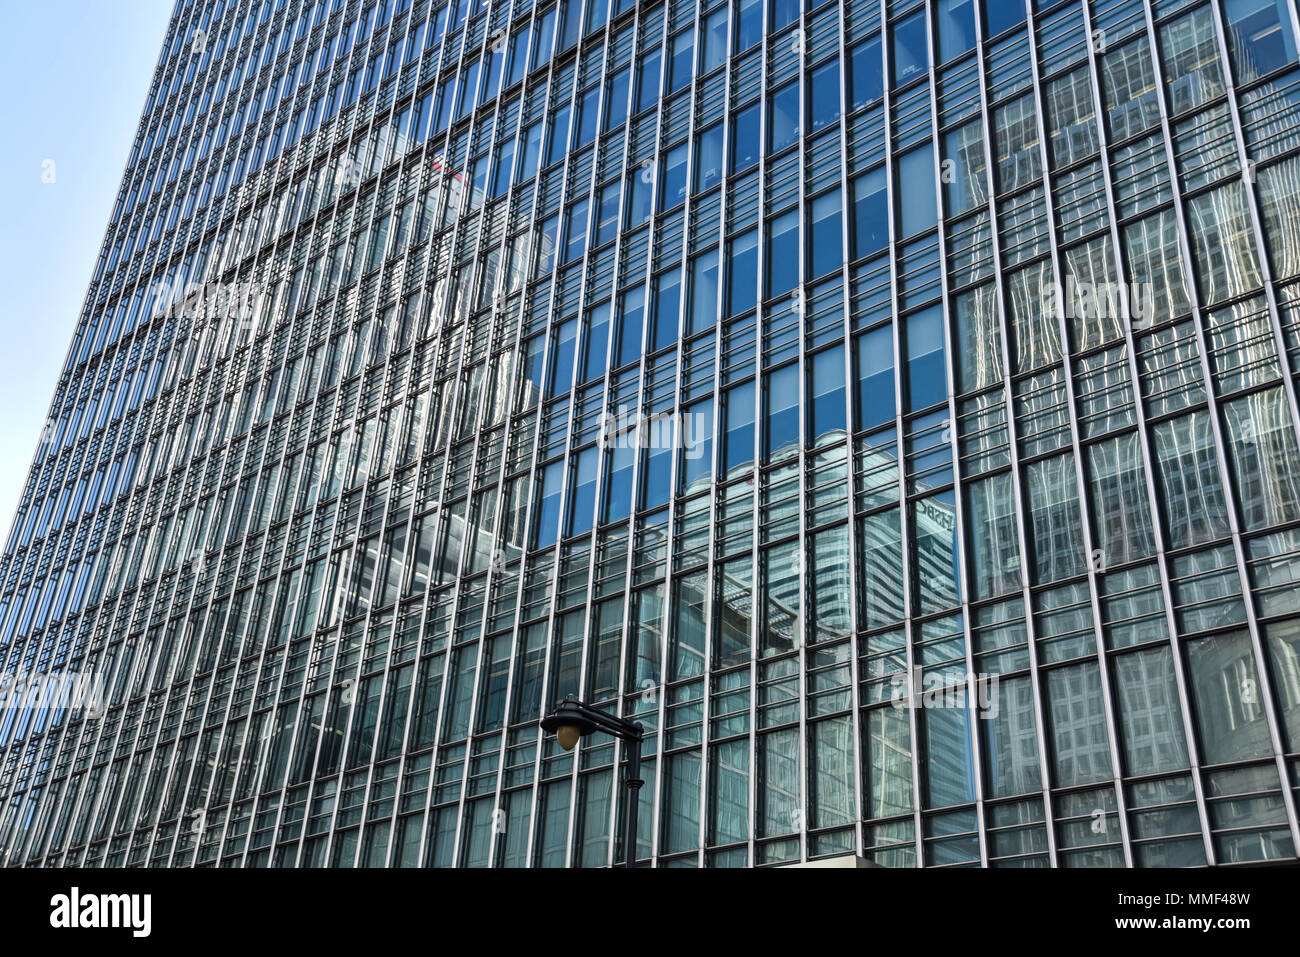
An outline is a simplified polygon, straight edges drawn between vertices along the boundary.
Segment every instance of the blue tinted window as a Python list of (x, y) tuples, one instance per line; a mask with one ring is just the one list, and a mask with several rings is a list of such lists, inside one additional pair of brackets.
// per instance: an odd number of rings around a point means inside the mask
[(752, 464), (754, 457), (754, 428), (755, 422), (754, 383), (750, 382), (728, 391), (724, 397), (725, 440), (722, 466), (724, 474), (741, 465)]
[(774, 219), (769, 226), (767, 253), (767, 297), (771, 298), (794, 289), (799, 282), (799, 212), (795, 210)]
[(884, 92), (883, 65), (880, 38), (878, 36), (853, 48), (850, 63), (850, 97), (853, 109), (858, 109), (881, 98)]
[(727, 38), (729, 15), (728, 9), (724, 5), (720, 10), (716, 11), (707, 18), (703, 25), (703, 47), (700, 74), (707, 74), (724, 63), (727, 53)]
[(670, 67), (669, 93), (674, 92), (689, 84), (693, 75), (694, 59), (694, 28), (677, 33), (670, 41), (671, 54)]
[(688, 143), (682, 143), (667, 152), (663, 162), (663, 172), (660, 187), (659, 206), (660, 212), (669, 209), (685, 200), (687, 189), (687, 171)]
[(680, 269), (671, 269), (658, 277), (656, 290), (653, 347), (656, 351), (677, 341), (680, 311)]
[(630, 441), (619, 441), (608, 455), (602, 522), (612, 522), (627, 518), (631, 511), (633, 469), (635, 461), (635, 451)]
[(975, 48), (974, 0), (937, 0), (937, 29), (940, 54), (938, 59), (943, 62)]
[(758, 161), (761, 149), (760, 134), (761, 102), (756, 102), (734, 113), (732, 117), (732, 151), (730, 168), (732, 172), (746, 169)]
[(843, 346), (837, 346), (814, 355), (813, 360), (811, 391), (810, 427), (809, 433), (814, 443), (830, 433), (846, 431), (845, 372)]
[(618, 366), (625, 365), (638, 359), (641, 353), (642, 328), (644, 317), (644, 306), (645, 294), (643, 288), (638, 287), (625, 293), (622, 300), (622, 312), (619, 336)]
[(1023, 0), (982, 0), (984, 35), (986, 39), (994, 37), (1023, 22), (1027, 16)]
[(602, 376), (606, 370), (609, 333), (610, 304), (606, 302), (590, 310), (588, 316), (588, 333), (585, 346), (585, 354), (583, 382)]
[(945, 401), (947, 397), (947, 379), (945, 369), (945, 350), (942, 307), (937, 305), (907, 317), (905, 327), (905, 336), (907, 356), (907, 382), (908, 410), (915, 411)]
[(613, 129), (623, 123), (627, 116), (631, 77), (631, 68), (625, 68), (614, 75), (610, 82), (609, 89), (609, 96), (604, 126), (605, 130)]
[(692, 264), (692, 298), (687, 334), (691, 335), (712, 327), (717, 322), (718, 266), (718, 254), (717, 249), (698, 255)]
[(923, 9), (893, 26), (893, 46), (892, 80), (895, 87), (929, 71), (928, 46), (925, 13)]
[(595, 446), (584, 450), (578, 455), (574, 463), (572, 483), (568, 512), (568, 535), (582, 534), (590, 531), (593, 525), (599, 450)]
[(658, 48), (641, 58), (638, 72), (637, 95), (637, 103), (636, 108), (638, 112), (648, 109), (653, 106), (659, 101), (661, 78), (661, 53)]
[(729, 283), (727, 315), (735, 315), (755, 308), (757, 296), (758, 254), (758, 230), (752, 230), (731, 241), (728, 262)]
[(763, 21), (763, 0), (740, 0), (738, 8), (738, 16), (733, 45), (734, 52), (738, 53), (748, 49), (762, 39)]
[(799, 83), (794, 82), (775, 92), (771, 97), (768, 129), (769, 153), (777, 152), (793, 144), (799, 137)]
[(1295, 62), (1297, 54), (1285, 0), (1225, 0), (1228, 42), (1238, 80), (1247, 82), (1281, 67)]
[(547, 161), (547, 165), (555, 164), (563, 159), (568, 150), (568, 136), (570, 107), (566, 106), (554, 112), (551, 122), (551, 133)]
[(935, 226), (937, 222), (937, 209), (935, 193), (936, 179), (933, 146), (929, 143), (905, 154), (899, 160), (898, 202), (900, 217), (900, 236), (906, 237)]
[(764, 451), (766, 458), (792, 445), (797, 445), (799, 440), (800, 394), (798, 364), (791, 364), (767, 375), (765, 395), (767, 408)]
[(560, 503), (564, 469), (562, 461), (544, 467), (539, 485), (538, 499), (536, 511), (537, 517), (534, 529), (534, 547), (546, 547), (555, 543), (558, 531)]
[(572, 383), (574, 355), (577, 335), (577, 319), (571, 319), (554, 329), (550, 369), (548, 398), (567, 391)]
[(712, 473), (712, 399), (706, 399), (684, 410), (679, 444), (682, 450), (682, 490), (688, 493), (695, 486), (710, 481)]
[(650, 216), (653, 192), (653, 167), (642, 167), (633, 171), (628, 180), (628, 194), (627, 227), (632, 228), (646, 221)]
[(596, 245), (602, 245), (614, 239), (618, 231), (618, 218), (620, 198), (620, 183), (616, 181), (601, 189), (596, 234)]
[(719, 182), (722, 175), (723, 145), (723, 123), (718, 123), (698, 135), (696, 144), (697, 150), (695, 169), (695, 192), (702, 191)]
[(771, 7), (771, 21), (768, 31), (780, 29), (797, 20), (801, 11), (801, 0), (772, 0)]
[(859, 428), (867, 428), (894, 420), (896, 412), (894, 377), (894, 351), (892, 326), (886, 325), (865, 334), (857, 340), (857, 411)]
[(494, 197), (503, 194), (509, 187), (511, 174), (513, 167), (515, 141), (511, 140), (505, 143), (499, 148), (493, 180), (491, 193)]
[(581, 257), (585, 251), (588, 225), (588, 200), (584, 199), (570, 207), (567, 229), (565, 251), (563, 259), (565, 264)]
[(842, 204), (840, 191), (836, 189), (813, 200), (810, 219), (809, 242), (809, 254), (810, 278), (816, 278), (841, 268), (844, 264), (841, 216)]
[(577, 136), (574, 148), (580, 148), (592, 142), (597, 134), (600, 99), (600, 87), (596, 86), (588, 89), (581, 94), (579, 101), (579, 118)]
[(883, 166), (856, 179), (853, 184), (853, 257), (858, 258), (886, 247), (889, 243), (888, 224), (889, 213), (886, 174)]
[(809, 87), (809, 107), (810, 131), (815, 132), (837, 121), (840, 115), (839, 60), (833, 60), (811, 72)]

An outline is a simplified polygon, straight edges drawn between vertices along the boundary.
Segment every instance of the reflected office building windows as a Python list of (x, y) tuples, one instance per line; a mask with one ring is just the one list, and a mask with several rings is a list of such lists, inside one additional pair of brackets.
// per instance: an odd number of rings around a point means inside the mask
[[(86, 297), (0, 565), (0, 689), (41, 689), (0, 712), (0, 863), (36, 867), (436, 867), (775, 866), (854, 854), (886, 867), (1189, 867), (1297, 860), (1300, 836), (1300, 71), (1293, 5), (1281, 0), (536, 0), (178, 0)], [(626, 847), (623, 746), (596, 734), (568, 753), (539, 724), (568, 694), (646, 727), (638, 836)], [(42, 675), (76, 678), (63, 698)]]

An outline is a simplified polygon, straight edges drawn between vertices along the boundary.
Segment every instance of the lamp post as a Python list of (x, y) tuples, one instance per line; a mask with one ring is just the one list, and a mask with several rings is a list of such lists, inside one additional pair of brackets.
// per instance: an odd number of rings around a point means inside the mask
[(640, 762), (643, 737), (643, 725), (639, 722), (630, 722), (578, 701), (572, 696), (567, 696), (557, 708), (542, 720), (541, 727), (546, 732), (555, 734), (560, 747), (566, 751), (573, 750), (581, 738), (597, 731), (603, 731), (625, 741), (628, 752), (628, 774), (626, 783), (628, 791), (627, 825), (625, 848), (625, 867), (632, 868), (636, 854), (639, 790), (644, 782), (640, 776)]

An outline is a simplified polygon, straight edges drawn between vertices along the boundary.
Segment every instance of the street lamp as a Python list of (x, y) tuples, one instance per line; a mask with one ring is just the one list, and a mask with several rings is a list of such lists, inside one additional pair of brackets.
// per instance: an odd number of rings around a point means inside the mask
[(571, 695), (563, 700), (556, 709), (541, 721), (543, 731), (556, 734), (559, 745), (565, 751), (573, 750), (581, 738), (597, 731), (604, 731), (626, 742), (628, 754), (628, 774), (626, 783), (628, 791), (625, 867), (632, 867), (636, 853), (639, 790), (644, 782), (640, 776), (641, 747), (643, 739), (643, 725), (639, 722), (629, 722), (578, 701)]

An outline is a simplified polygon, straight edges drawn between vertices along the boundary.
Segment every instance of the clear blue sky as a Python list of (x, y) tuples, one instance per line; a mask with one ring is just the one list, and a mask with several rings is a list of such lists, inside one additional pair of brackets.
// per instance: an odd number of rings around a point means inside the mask
[[(67, 352), (130, 149), (174, 0), (0, 0), (0, 110), (0, 403), (0, 534), (6, 538)], [(53, 160), (53, 183), (42, 182), (46, 160)]]

